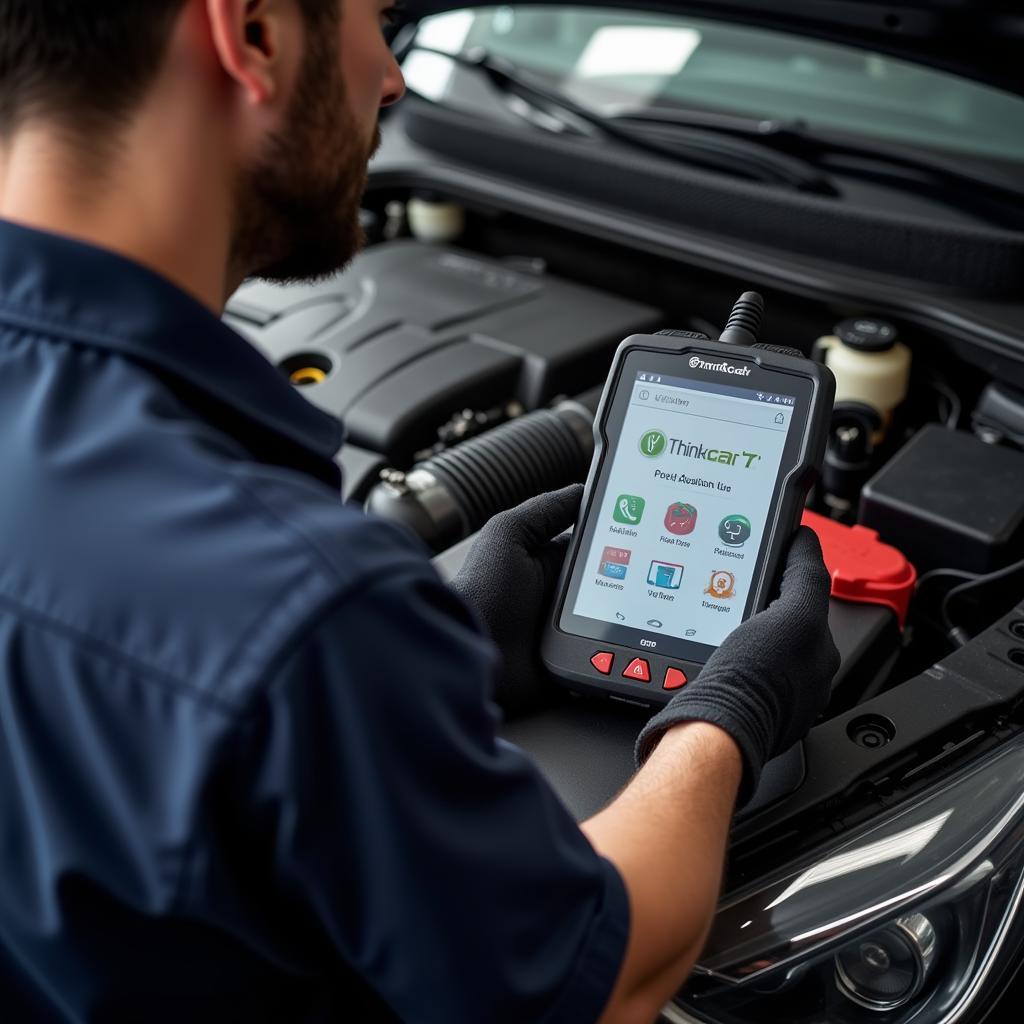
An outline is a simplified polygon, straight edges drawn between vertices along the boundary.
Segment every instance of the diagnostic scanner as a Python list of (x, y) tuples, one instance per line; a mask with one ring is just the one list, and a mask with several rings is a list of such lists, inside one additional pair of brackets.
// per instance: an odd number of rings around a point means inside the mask
[[(793, 349), (716, 341), (690, 331), (628, 336), (618, 347), (594, 422), (595, 450), (581, 508), (542, 643), (543, 661), (568, 687), (650, 705), (662, 704), (693, 678), (736, 625), (766, 606), (777, 591), (781, 568), (824, 454), (835, 388), (832, 372)], [(744, 294), (723, 337), (755, 342), (763, 308), (759, 295)]]

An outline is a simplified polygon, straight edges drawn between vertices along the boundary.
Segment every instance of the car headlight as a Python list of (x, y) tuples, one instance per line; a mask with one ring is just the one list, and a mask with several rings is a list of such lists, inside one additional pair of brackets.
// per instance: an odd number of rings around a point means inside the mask
[(783, 1020), (794, 1023), (883, 1021), (887, 1024), (948, 1024), (975, 1019), (991, 1004), (1021, 960), (1024, 920), (1019, 912), (1024, 890), (1024, 737), (1017, 737), (980, 764), (960, 774), (938, 789), (843, 839), (842, 844), (794, 869), (790, 867), (728, 897), (719, 909), (707, 947), (686, 988), (665, 1012), (666, 1021), (736, 1024)]
[(836, 987), (851, 1001), (865, 1008), (882, 1012), (899, 1008), (910, 1002), (924, 987), (934, 966), (938, 943), (934, 926), (925, 915), (916, 913), (899, 918), (892, 924), (840, 949), (835, 955)]

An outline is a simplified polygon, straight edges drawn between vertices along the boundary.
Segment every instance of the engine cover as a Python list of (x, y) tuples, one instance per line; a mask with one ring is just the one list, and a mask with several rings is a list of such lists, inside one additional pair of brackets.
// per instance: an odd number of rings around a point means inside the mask
[(245, 284), (227, 304), (226, 320), (290, 375), (305, 369), (303, 393), (315, 404), (346, 421), (350, 442), (399, 462), (436, 440), (436, 429), (463, 408), (481, 409), (515, 399), (530, 411), (560, 394), (575, 394), (603, 380), (615, 346), (625, 336), (658, 328), (662, 317), (657, 309), (547, 275), (531, 273), (456, 249), (403, 240), (371, 246), (345, 272), (321, 284), (304, 285)]

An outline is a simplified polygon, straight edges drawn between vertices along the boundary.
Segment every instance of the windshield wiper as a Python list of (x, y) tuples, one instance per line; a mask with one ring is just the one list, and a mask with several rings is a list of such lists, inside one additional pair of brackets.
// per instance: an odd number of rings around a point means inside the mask
[(436, 54), (450, 60), (456, 65), (484, 75), (498, 92), (513, 100), (508, 108), (535, 126), (556, 133), (611, 139), (635, 149), (678, 161), (682, 159), (705, 168), (764, 183), (827, 196), (839, 196), (839, 191), (825, 173), (808, 161), (743, 138), (733, 137), (714, 126), (676, 129), (669, 138), (653, 138), (646, 129), (636, 129), (592, 111), (520, 71), (515, 65), (480, 48), (475, 48), (463, 53), (451, 53), (414, 43), (408, 49)]
[(958, 191), (965, 189), (983, 193), (987, 197), (1020, 203), (1024, 189), (1001, 177), (988, 175), (931, 153), (925, 156), (907, 153), (906, 148), (880, 142), (853, 140), (815, 132), (802, 120), (761, 119), (697, 110), (678, 110), (671, 108), (651, 108), (641, 111), (629, 110), (607, 116), (608, 120), (620, 126), (637, 126), (642, 130), (690, 130), (711, 126), (720, 132), (740, 138), (752, 139), (779, 152), (818, 164), (831, 158), (851, 158), (859, 163), (853, 173), (871, 173), (873, 168), (888, 168), (904, 178), (908, 175), (932, 185), (938, 185), (950, 191), (955, 199)]

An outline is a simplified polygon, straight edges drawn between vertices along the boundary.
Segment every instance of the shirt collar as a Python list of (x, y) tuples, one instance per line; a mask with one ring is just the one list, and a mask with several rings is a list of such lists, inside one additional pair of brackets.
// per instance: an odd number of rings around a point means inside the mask
[[(298, 447), (309, 454), (302, 461), (318, 475), (336, 483), (337, 469), (331, 461), (345, 438), (341, 422), (307, 402), (251, 344), (185, 292), (153, 272), (113, 252), (68, 238), (0, 220), (0, 322), (62, 337), (89, 346), (106, 349), (147, 364), (162, 376), (169, 375), (203, 398), (202, 411), (235, 434), (258, 457), (281, 463), (281, 449)], [(320, 466), (308, 465), (311, 454)]]

